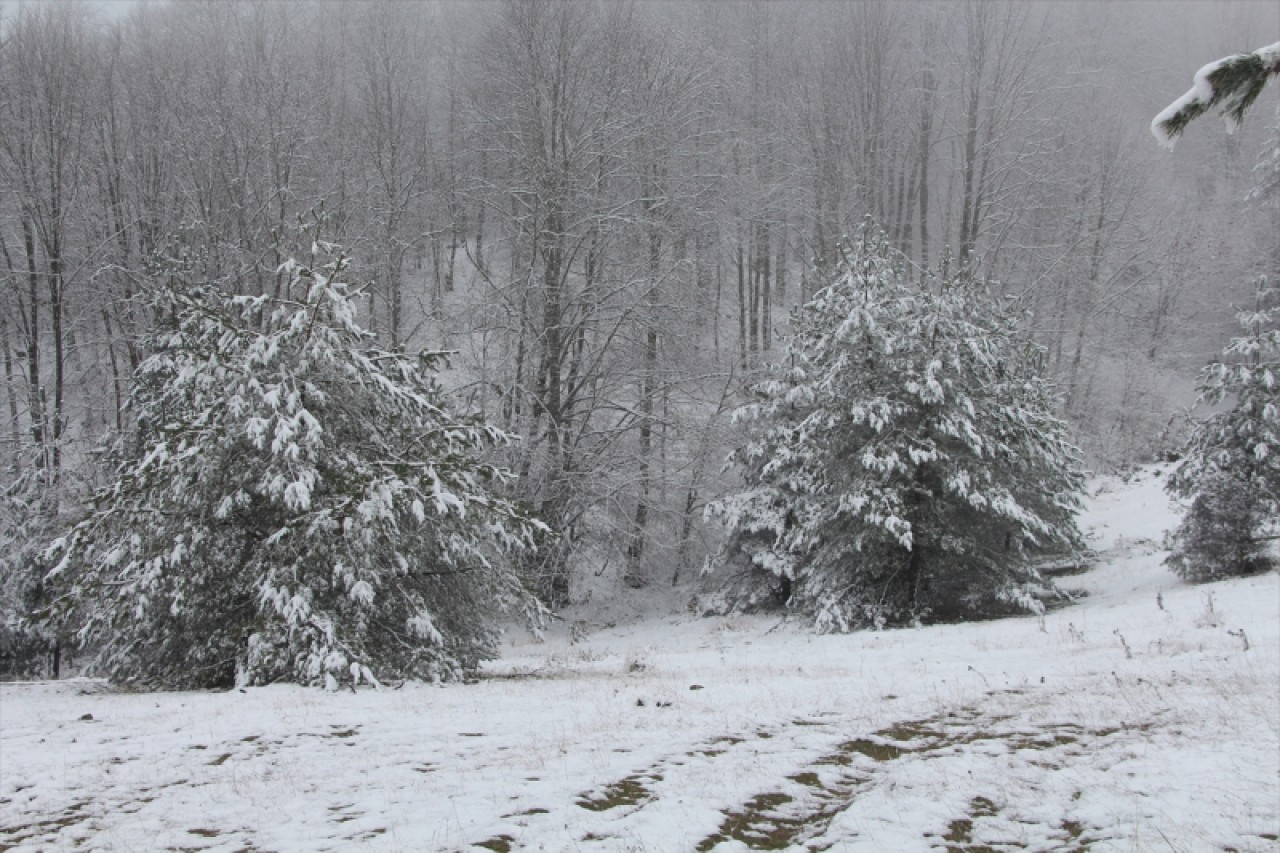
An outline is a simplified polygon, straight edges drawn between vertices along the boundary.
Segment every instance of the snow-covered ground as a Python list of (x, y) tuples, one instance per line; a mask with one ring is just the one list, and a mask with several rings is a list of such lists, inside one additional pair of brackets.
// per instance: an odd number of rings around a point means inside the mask
[(0, 686), (0, 849), (200, 850), (615, 850), (654, 851), (776, 849), (857, 851), (986, 850), (1256, 851), (1280, 849), (1280, 579), (1276, 574), (1204, 586), (1184, 586), (1162, 567), (1161, 538), (1174, 519), (1157, 471), (1148, 468), (1128, 483), (1102, 479), (1084, 521), (1100, 554), (1097, 568), (1062, 582), (1089, 596), (1045, 617), (820, 638), (771, 618), (696, 619), (673, 615), (608, 628), (587, 623), (539, 641), (520, 632), (478, 684), (333, 694), (284, 686), (222, 693), (120, 694), (92, 681)]

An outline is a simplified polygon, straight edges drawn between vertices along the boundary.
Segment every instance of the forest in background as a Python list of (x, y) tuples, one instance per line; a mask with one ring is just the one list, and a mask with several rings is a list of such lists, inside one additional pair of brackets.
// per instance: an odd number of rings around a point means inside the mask
[(580, 600), (595, 590), (693, 579), (720, 534), (702, 523), (703, 507), (735, 486), (722, 461), (740, 442), (730, 416), (779, 349), (790, 311), (825, 283), (840, 240), (870, 218), (921, 274), (945, 262), (1017, 301), (1087, 458), (1099, 469), (1143, 461), (1179, 447), (1198, 368), (1221, 350), (1260, 273), (1280, 273), (1280, 222), (1274, 200), (1254, 198), (1255, 167), (1280, 145), (1280, 123), (1271, 91), (1236, 135), (1193, 127), (1172, 155), (1152, 142), (1147, 124), (1204, 62), (1274, 41), (1280, 19), (1274, 3), (757, 3), (537, 2), (152, 3), (111, 15), (94, 5), (45, 3), (0, 6), (0, 301), (6, 553), (47, 536), (106, 476), (94, 451), (105, 434), (128, 424), (130, 376), (146, 355), (139, 342), (156, 321), (144, 305), (174, 265), (240, 294), (271, 294), (282, 286), (281, 262), (306, 250), (297, 226), (314, 222), (353, 255), (349, 278), (367, 287), (363, 320), (390, 350), (455, 350), (446, 381), (455, 400), (523, 439), (498, 459), (519, 475), (510, 489), (558, 533), (530, 568), (548, 601)]

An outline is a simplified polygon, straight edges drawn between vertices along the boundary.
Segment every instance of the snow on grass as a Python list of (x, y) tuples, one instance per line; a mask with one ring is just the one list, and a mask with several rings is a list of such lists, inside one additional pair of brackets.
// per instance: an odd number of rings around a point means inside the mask
[(745, 850), (1276, 850), (1280, 822), (1280, 580), (1275, 574), (1203, 586), (1183, 585), (1161, 565), (1163, 534), (1178, 516), (1162, 492), (1162, 470), (1149, 468), (1128, 481), (1100, 480), (1084, 520), (1100, 559), (1096, 569), (1064, 581), (1089, 595), (1047, 617), (824, 637), (766, 617), (701, 620), (671, 616), (596, 630), (575, 642), (566, 629), (541, 642), (518, 632), (477, 684), (333, 694), (282, 686), (221, 693), (127, 694), (88, 680), (0, 687), (0, 849), (201, 850)]

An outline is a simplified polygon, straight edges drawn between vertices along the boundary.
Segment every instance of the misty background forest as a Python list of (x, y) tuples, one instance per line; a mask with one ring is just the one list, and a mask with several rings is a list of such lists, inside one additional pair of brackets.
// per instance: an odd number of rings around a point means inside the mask
[(733, 414), (786, 351), (792, 312), (830, 282), (846, 238), (873, 226), (906, 263), (906, 278), (959, 274), (1010, 305), (1056, 391), (1053, 404), (1091, 469), (1110, 472), (1177, 452), (1188, 432), (1197, 374), (1237, 330), (1235, 312), (1253, 304), (1259, 275), (1280, 275), (1280, 210), (1275, 179), (1280, 117), (1271, 88), (1235, 134), (1208, 118), (1189, 128), (1172, 154), (1154, 142), (1148, 124), (1205, 62), (1275, 41), (1280, 13), (1275, 2), (552, 2), (370, 2), (5, 3), (0, 12), (0, 345), (3, 355), (0, 563), (8, 615), (31, 605), (48, 543), (89, 509), (88, 498), (114, 476), (104, 439), (133, 425), (133, 378), (172, 319), (153, 297), (176, 281), (201, 281), (232, 297), (280, 297), (314, 246), (341, 246), (360, 321), (387, 353), (451, 352), (438, 378), (449, 404), (519, 439), (467, 445), (514, 476), (493, 486), (504, 503), (540, 521), (520, 529), (522, 578), (552, 608), (658, 586), (693, 591), (725, 532), (704, 510), (742, 486), (724, 460), (745, 438)]

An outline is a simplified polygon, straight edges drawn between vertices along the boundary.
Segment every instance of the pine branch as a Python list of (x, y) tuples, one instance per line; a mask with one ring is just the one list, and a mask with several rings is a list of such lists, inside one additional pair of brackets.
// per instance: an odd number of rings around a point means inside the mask
[(1171, 149), (1177, 138), (1192, 121), (1216, 106), (1221, 106), (1222, 113), (1233, 126), (1238, 125), (1265, 87), (1270, 77), (1280, 75), (1280, 41), (1251, 53), (1235, 55), (1211, 63), (1201, 68), (1195, 75), (1193, 87), (1154, 118), (1151, 125), (1152, 131), (1160, 143)]

